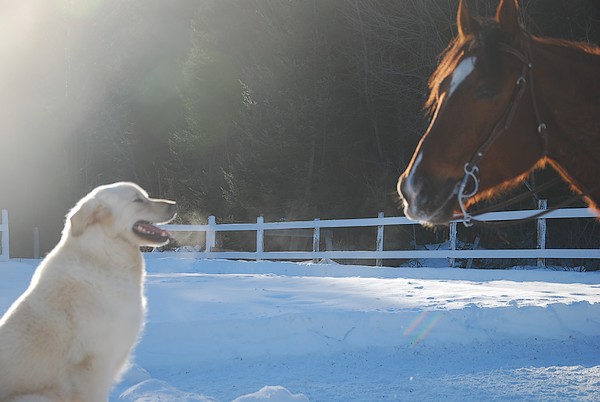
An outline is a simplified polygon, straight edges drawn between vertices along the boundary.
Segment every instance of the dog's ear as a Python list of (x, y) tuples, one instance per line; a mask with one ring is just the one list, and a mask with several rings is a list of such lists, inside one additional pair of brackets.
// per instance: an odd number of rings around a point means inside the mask
[(80, 236), (88, 226), (99, 223), (108, 217), (110, 213), (109, 209), (98, 200), (94, 198), (90, 198), (74, 208), (70, 213), (68, 217), (70, 222), (71, 234), (75, 237)]

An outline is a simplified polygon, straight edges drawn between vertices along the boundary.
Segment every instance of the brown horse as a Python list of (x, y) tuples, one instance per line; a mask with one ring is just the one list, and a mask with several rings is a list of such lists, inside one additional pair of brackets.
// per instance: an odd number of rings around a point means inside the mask
[(589, 205), (597, 211), (600, 204), (600, 49), (584, 44), (561, 40), (536, 37), (523, 31), (519, 25), (517, 0), (501, 0), (495, 18), (474, 18), (461, 0), (457, 16), (458, 36), (450, 43), (429, 82), (430, 94), (426, 107), (431, 111), (432, 121), (398, 183), (398, 191), (404, 202), (406, 217), (430, 225), (447, 224), (455, 211), (461, 210), (468, 217), (466, 208), (477, 201), (491, 197), (521, 182), (535, 168), (551, 165), (575, 191), (584, 195)]

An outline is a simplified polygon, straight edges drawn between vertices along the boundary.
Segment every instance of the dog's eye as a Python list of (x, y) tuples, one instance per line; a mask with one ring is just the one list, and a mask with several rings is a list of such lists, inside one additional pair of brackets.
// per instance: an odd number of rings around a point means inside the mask
[(139, 203), (143, 203), (144, 201), (142, 198), (138, 197), (134, 199), (134, 202)]

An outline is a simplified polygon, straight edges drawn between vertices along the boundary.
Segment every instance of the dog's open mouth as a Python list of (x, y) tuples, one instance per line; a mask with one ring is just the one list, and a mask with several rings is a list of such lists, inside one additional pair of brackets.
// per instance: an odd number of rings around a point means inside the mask
[(132, 229), (135, 234), (140, 237), (146, 240), (153, 242), (164, 242), (168, 241), (171, 237), (169, 232), (165, 230), (159, 228), (153, 225), (146, 221), (139, 221), (134, 224)]

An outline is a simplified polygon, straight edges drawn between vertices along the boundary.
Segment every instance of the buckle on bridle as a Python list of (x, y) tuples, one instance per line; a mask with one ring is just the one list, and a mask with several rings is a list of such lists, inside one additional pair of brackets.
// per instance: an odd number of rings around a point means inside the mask
[(547, 128), (546, 124), (542, 122), (538, 126), (538, 133), (540, 134), (544, 134), (547, 129)]
[[(465, 201), (472, 197), (478, 192), (479, 184), (479, 180), (476, 175), (479, 170), (476, 165), (471, 166), (470, 163), (466, 163), (463, 169), (465, 174), (462, 180), (459, 185), (457, 195), (459, 206), (463, 215), (462, 222), (465, 227), (469, 227), (473, 225), (472, 219), (472, 215), (468, 212), (465, 206)], [(470, 192), (466, 193), (465, 192), (468, 183), (471, 178), (473, 182), (473, 188)]]

